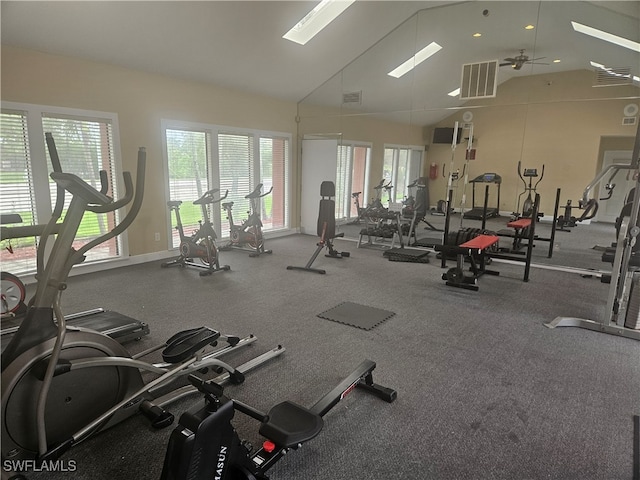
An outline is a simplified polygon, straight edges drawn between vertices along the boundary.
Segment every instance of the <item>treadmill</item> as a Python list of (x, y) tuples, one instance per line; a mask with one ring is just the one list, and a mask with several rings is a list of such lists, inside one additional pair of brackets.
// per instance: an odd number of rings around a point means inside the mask
[[(469, 182), (472, 184), (472, 209), (463, 214), (463, 218), (482, 220), (495, 217), (499, 217), (500, 193), (500, 188), (502, 180), (501, 176), (495, 173), (483, 173)], [(477, 207), (475, 201), (475, 189), (477, 183), (495, 184), (497, 188), (497, 198), (496, 207), (487, 207), (485, 216), (485, 214), (483, 206)]]
[[(122, 344), (139, 339), (144, 336), (149, 334), (150, 330), (147, 324), (114, 311), (105, 310), (101, 308), (81, 312), (64, 316), (68, 327), (80, 327), (97, 331), (105, 334)], [(0, 351), (4, 351), (4, 349), (18, 329), (22, 320), (22, 316), (6, 317), (2, 319), (2, 324), (0, 344)]]

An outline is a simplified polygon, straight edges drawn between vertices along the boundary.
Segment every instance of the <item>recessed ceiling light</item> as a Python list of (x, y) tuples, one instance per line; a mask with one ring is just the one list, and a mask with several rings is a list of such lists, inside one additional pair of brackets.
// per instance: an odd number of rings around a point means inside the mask
[(555, 59), (554, 58), (553, 63), (561, 63), (561, 59)]
[(408, 72), (440, 50), (442, 47), (435, 42), (431, 42), (431, 43), (390, 72), (387, 74), (393, 77), (399, 78)]
[(571, 22), (573, 29), (578, 32), (624, 47), (637, 52), (640, 52), (640, 43), (591, 27), (572, 21)]
[(302, 45), (304, 45), (329, 24), (351, 5), (356, 0), (323, 0), (314, 8), (282, 37), (286, 39)]
[(534, 25), (530, 24), (529, 24), (525, 26), (524, 29), (528, 30), (532, 30), (536, 27)]
[(482, 33), (478, 32), (477, 32), (472, 35), (472, 36), (477, 38), (482, 36)]
[(455, 97), (460, 95), (460, 93), (461, 89), (459, 88), (456, 89), (448, 93), (449, 96)]

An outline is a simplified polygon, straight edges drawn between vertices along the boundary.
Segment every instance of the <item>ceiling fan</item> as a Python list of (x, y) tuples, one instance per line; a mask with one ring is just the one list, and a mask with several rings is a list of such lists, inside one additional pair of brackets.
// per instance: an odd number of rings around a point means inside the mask
[(536, 61), (546, 58), (547, 57), (541, 57), (530, 59), (529, 56), (524, 54), (525, 50), (521, 48), (520, 54), (512, 58), (505, 58), (504, 61), (506, 63), (500, 63), (500, 66), (511, 66), (515, 70), (519, 70), (526, 64), (548, 65), (548, 63), (540, 63)]

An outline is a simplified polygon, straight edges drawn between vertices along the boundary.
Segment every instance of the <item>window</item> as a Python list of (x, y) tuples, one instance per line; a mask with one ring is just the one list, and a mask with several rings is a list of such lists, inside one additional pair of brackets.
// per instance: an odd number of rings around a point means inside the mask
[[(181, 221), (186, 232), (195, 231), (198, 227), (198, 222), (201, 218), (201, 209), (191, 202), (200, 197), (210, 189), (209, 184), (208, 166), (209, 148), (205, 132), (166, 129), (167, 161), (169, 176), (169, 199), (174, 200), (179, 200), (183, 202), (180, 208)], [(173, 233), (170, 237), (170, 243), (172, 247), (176, 247), (181, 243), (177, 230), (173, 228)]]
[(358, 211), (352, 196), (353, 193), (360, 192), (359, 202), (360, 206), (364, 206), (362, 195), (366, 188), (365, 181), (367, 177), (367, 171), (371, 150), (370, 146), (343, 142), (338, 148), (338, 153), (336, 183), (336, 218), (349, 220), (358, 217)]
[[(263, 184), (262, 192), (266, 193), (273, 188), (270, 194), (263, 197), (260, 206), (264, 232), (289, 228), (288, 199), (289, 195), (290, 135), (254, 131), (236, 131), (229, 128), (212, 125), (192, 124), (164, 121), (163, 128), (165, 133), (167, 176), (169, 185), (168, 194), (170, 200), (182, 200), (181, 215), (186, 231), (191, 226), (197, 228), (197, 221), (200, 217), (200, 209), (193, 210), (191, 223), (187, 224), (183, 210), (190, 211), (194, 200), (207, 190), (219, 187), (222, 196), (228, 191), (227, 201), (233, 201), (234, 220), (237, 224), (246, 218), (250, 205), (245, 196), (253, 191), (259, 182)], [(221, 238), (229, 236), (229, 223), (221, 218), (220, 207), (211, 212), (214, 227)], [(175, 247), (180, 243), (176, 232), (172, 237), (170, 247)], [(170, 225), (175, 225), (175, 219), (171, 219)]]
[(260, 161), (261, 181), (264, 185), (263, 194), (273, 188), (271, 194), (263, 197), (261, 205), (262, 210), (261, 217), (265, 230), (287, 229), (289, 216), (288, 203), (288, 188), (289, 144), (289, 138), (275, 136), (271, 137), (261, 136), (260, 141)]
[(408, 193), (407, 185), (410, 184), (421, 175), (422, 169), (423, 148), (419, 147), (401, 146), (386, 146), (384, 153), (383, 177), (386, 185), (390, 183), (393, 187), (389, 196), (387, 189), (383, 191), (382, 198), (382, 203), (393, 202), (401, 202)]
[[(243, 198), (254, 189), (256, 184), (254, 158), (254, 139), (252, 135), (242, 134), (219, 133), (218, 138), (218, 150), (219, 176), (220, 188), (223, 195), (228, 189), (229, 193), (227, 200), (234, 202), (234, 221), (237, 223), (245, 217), (245, 212), (249, 211), (250, 204), (248, 199)], [(224, 222), (222, 228), (217, 230), (224, 237), (228, 237), (230, 230), (228, 222)]]
[[(1, 210), (3, 214), (19, 213), (23, 220), (23, 225), (47, 224), (56, 196), (56, 185), (48, 176), (52, 169), (44, 137), (44, 132), (52, 132), (63, 170), (75, 174), (96, 188), (100, 189), (99, 170), (106, 170), (109, 183), (108, 195), (118, 198), (116, 178), (116, 160), (117, 130), (114, 126), (117, 121), (115, 114), (30, 105), (3, 103), (1, 118), (0, 144), (2, 148), (0, 159), (2, 166), (0, 185)], [(33, 273), (36, 267), (36, 238), (11, 239), (12, 252), (3, 247), (1, 259), (5, 268), (15, 274)], [(112, 229), (117, 221), (117, 213), (99, 214), (86, 212), (75, 239), (82, 245)], [(114, 238), (87, 252), (86, 262), (108, 259), (123, 256), (124, 245), (121, 238)], [(63, 218), (71, 198), (70, 194), (66, 194)], [(7, 248), (9, 241), (5, 240), (2, 245)]]
[[(33, 175), (32, 173), (26, 115), (21, 112), (3, 112), (0, 116), (0, 210), (1, 214), (19, 214), (23, 221), (22, 225), (32, 225), (37, 223), (34, 194)], [(36, 241), (35, 237), (4, 240), (0, 257), (4, 270), (16, 273), (35, 270), (36, 266), (35, 257)]]

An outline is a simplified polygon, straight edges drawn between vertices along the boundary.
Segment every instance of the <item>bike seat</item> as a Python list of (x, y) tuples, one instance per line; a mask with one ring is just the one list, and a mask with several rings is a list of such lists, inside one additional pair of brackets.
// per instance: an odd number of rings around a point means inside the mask
[(306, 442), (312, 439), (319, 434), (323, 427), (323, 420), (321, 416), (312, 412), (308, 409), (290, 401), (284, 401), (272, 407), (268, 413), (268, 418), (260, 427), (259, 432), (261, 435), (270, 440), (280, 447), (290, 448)]
[(355, 192), (350, 195), (355, 198), (355, 197), (359, 196), (362, 192)]
[(222, 207), (226, 209), (228, 208), (232, 208), (234, 204), (234, 202), (224, 202), (226, 203), (222, 203)]
[(197, 352), (202, 349), (207, 345), (214, 344), (220, 336), (220, 332), (207, 327), (200, 327), (192, 329), (184, 330), (175, 334), (166, 341), (166, 346), (162, 352), (163, 360), (168, 363), (175, 364), (179, 363), (193, 356)]
[(172, 200), (174, 201), (169, 201), (167, 202), (167, 206), (171, 208), (179, 207), (182, 203), (182, 201), (180, 200)]

